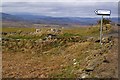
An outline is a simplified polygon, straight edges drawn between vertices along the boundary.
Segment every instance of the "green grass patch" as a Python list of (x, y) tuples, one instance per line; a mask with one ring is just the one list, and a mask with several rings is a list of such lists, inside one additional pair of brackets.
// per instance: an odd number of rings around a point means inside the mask
[(2, 28), (2, 32), (15, 32), (19, 31), (26, 32), (35, 32), (35, 28), (18, 28), (12, 27), (14, 28), (10, 27), (4, 27), (6, 28)]

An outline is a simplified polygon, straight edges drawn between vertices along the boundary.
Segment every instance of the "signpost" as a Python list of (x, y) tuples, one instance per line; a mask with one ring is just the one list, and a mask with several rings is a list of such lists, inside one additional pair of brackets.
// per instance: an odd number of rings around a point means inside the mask
[(103, 16), (110, 16), (111, 12), (110, 10), (99, 9), (94, 11), (96, 13), (94, 14), (101, 15), (102, 16), (101, 21), (100, 34), (100, 43), (102, 46), (102, 32), (103, 20)]

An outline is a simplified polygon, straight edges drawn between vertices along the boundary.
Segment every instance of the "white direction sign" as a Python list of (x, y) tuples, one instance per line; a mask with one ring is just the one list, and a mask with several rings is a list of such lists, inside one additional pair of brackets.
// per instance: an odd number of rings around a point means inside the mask
[(99, 9), (94, 11), (97, 15), (103, 15), (110, 16), (111, 12), (110, 10)]

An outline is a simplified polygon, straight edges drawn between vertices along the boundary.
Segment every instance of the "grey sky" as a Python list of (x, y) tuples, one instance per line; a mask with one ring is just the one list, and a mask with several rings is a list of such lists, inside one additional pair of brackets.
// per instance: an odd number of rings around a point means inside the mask
[(82, 2), (80, 1), (85, 2), (118, 2), (120, 0), (2, 0), (2, 2)]
[[(28, 13), (38, 15), (45, 15), (49, 16), (62, 17), (96, 17), (95, 13), (94, 15), (94, 10), (99, 9), (110, 9), (112, 12), (111, 16), (113, 17), (117, 16), (118, 12), (118, 4), (117, 0), (116, 0), (113, 2), (107, 2), (108, 1), (104, 2), (98, 2), (94, 0), (92, 1), (89, 0), (89, 2), (81, 1), (77, 1), (73, 0), (75, 1), (70, 0), (70, 2), (65, 1), (63, 2), (64, 1), (60, 2), (59, 1), (57, 2), (58, 1), (54, 2), (47, 2), (47, 0), (45, 0), (43, 3), (42, 0), (40, 1), (42, 2), (33, 1), (35, 2), (22, 2), (22, 0), (20, 2), (20, 0), (17, 2), (18, 1), (14, 2), (9, 2), (9, 0), (7, 1), (5, 0), (2, 4), (2, 6), (3, 12), (8, 13), (12, 13), (10, 14), (17, 13)], [(13, 1), (15, 0), (11, 0)]]

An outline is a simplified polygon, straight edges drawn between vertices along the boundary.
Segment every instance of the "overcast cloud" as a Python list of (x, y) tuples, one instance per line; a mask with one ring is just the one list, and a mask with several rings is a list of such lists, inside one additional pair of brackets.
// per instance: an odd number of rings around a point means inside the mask
[[(118, 12), (118, 3), (117, 1), (119, 0), (115, 0), (113, 3), (112, 0), (109, 0), (109, 1), (112, 1), (110, 2), (106, 2), (108, 1), (108, 0), (103, 0), (105, 1), (107, 1), (105, 2), (99, 2), (95, 0), (89, 0), (89, 2), (74, 0), (69, 0), (69, 2), (67, 2), (67, 0), (63, 2), (64, 1), (62, 0), (62, 2), (58, 2), (61, 0), (57, 0), (56, 3), (54, 0), (50, 0), (48, 1), (53, 1), (55, 2), (47, 2), (47, 0), (43, 0), (45, 1), (43, 3), (42, 0), (38, 1), (39, 0), (34, 0), (34, 2), (32, 2), (32, 0), (28, 2), (22, 2), (23, 0), (4, 0), (1, 7), (2, 7), (3, 11), (1, 11), (5, 13), (16, 14), (25, 13), (39, 15), (53, 16), (58, 17), (96, 17), (95, 12), (94, 14), (94, 10), (99, 9), (108, 9), (112, 11), (111, 17), (112, 15), (112, 17), (117, 16)], [(12, 2), (8, 2), (10, 1), (14, 1)], [(15, 1), (17, 2), (13, 2)]]
[(120, 0), (2, 0), (2, 2), (118, 2)]

